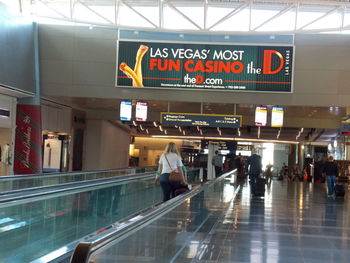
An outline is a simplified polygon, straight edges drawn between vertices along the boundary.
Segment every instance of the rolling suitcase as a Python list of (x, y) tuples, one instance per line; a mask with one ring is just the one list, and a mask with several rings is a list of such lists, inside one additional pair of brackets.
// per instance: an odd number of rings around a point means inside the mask
[(189, 186), (183, 186), (175, 190), (174, 194), (174, 198), (175, 197), (179, 195), (186, 193), (190, 191), (188, 187)]
[(341, 184), (335, 184), (334, 188), (334, 192), (336, 197), (344, 197), (345, 194), (345, 190), (343, 185)]
[(254, 191), (254, 195), (259, 196), (264, 196), (265, 192), (266, 179), (264, 178), (258, 178), (257, 177)]

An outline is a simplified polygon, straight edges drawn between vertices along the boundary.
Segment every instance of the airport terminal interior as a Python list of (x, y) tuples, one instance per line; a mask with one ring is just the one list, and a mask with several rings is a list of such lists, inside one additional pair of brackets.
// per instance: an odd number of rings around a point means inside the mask
[(9, 0), (0, 0), (0, 188), (0, 263), (101, 263), (118, 262), (289, 263), (350, 262), (350, 3), (346, 0)]

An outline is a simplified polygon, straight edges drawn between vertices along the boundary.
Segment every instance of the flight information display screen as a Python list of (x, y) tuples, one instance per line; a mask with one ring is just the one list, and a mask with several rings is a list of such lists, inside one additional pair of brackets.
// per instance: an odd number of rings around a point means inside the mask
[(272, 108), (271, 123), (271, 127), (283, 127), (284, 110), (283, 107), (274, 107)]
[(267, 107), (265, 106), (258, 106), (257, 108), (256, 106), (255, 117), (255, 126), (266, 126), (267, 122)]
[(132, 117), (132, 102), (130, 101), (121, 101), (120, 106), (120, 120), (125, 121), (130, 121)]
[(135, 115), (136, 121), (147, 121), (147, 115), (148, 107), (147, 102), (138, 101), (136, 105), (136, 113)]

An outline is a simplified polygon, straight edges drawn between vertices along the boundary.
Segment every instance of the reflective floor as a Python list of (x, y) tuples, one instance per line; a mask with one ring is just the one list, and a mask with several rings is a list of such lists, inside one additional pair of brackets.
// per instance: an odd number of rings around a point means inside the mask
[(248, 184), (233, 184), (228, 180), (223, 180), (199, 195), (193, 198), (120, 242), (97, 255), (93, 256), (92, 262), (192, 262), (250, 262), (255, 263), (266, 262), (270, 263), (279, 262), (283, 263), (342, 262), (350, 262), (350, 226), (349, 203), (347, 199), (339, 199), (327, 198), (326, 194), (325, 185), (294, 182), (285, 182), (275, 181), (268, 187), (264, 198), (251, 197)]

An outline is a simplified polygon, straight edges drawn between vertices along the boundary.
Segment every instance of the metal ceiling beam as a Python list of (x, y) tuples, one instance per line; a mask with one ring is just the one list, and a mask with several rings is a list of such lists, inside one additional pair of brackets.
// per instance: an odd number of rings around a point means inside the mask
[(80, 4), (96, 15), (106, 21), (110, 24), (114, 24), (113, 22), (97, 12), (97, 11), (94, 10), (86, 4), (82, 2), (79, 0), (78, 1), (79, 5)]
[(150, 20), (139, 12), (134, 8), (128, 4), (123, 0), (119, 0), (120, 2), (129, 8), (141, 17), (152, 25), (156, 28), (157, 28), (159, 27)]
[(22, 5), (23, 6), (22, 0), (18, 0), (19, 4), (19, 12), (22, 13), (23, 11)]
[(58, 14), (64, 18), (69, 19), (69, 17), (68, 17), (55, 9), (51, 7), (47, 4), (41, 0), (39, 0), (39, 2), (52, 11)]
[(162, 1), (165, 3), (175, 11), (177, 12), (187, 20), (200, 30), (202, 30), (202, 27), (201, 27), (196, 23), (177, 8), (169, 1), (165, 0)]
[(163, 0), (158, 0), (158, 7), (159, 11), (158, 9), (159, 19), (159, 28), (163, 28), (164, 24), (163, 26), (164, 22), (163, 17)]
[(250, 4), (244, 3), (240, 5), (233, 10), (225, 16), (223, 17), (207, 29), (209, 30), (225, 21), (234, 15), (240, 12), (248, 6)]
[(204, 18), (203, 16), (204, 20), (204, 30), (208, 29), (207, 28), (207, 24), (208, 8), (208, 0), (204, 0), (204, 11), (203, 9), (204, 13)]
[(298, 30), (302, 30), (306, 27), (312, 24), (313, 24), (318, 21), (328, 16), (338, 10), (339, 10), (339, 7), (336, 7), (332, 9), (323, 15), (315, 19), (303, 26), (298, 29)]
[(347, 0), (347, 2), (339, 1), (332, 1), (314, 0), (265, 0), (264, 3), (281, 3), (298, 4), (302, 4), (324, 6), (336, 6), (340, 7), (345, 6), (350, 6), (350, 4)]
[[(203, 28), (187, 16), (172, 4), (170, 0), (158, 0), (158, 7), (157, 4), (153, 8), (158, 8), (159, 18), (158, 23), (154, 23), (140, 12), (135, 9), (135, 6), (141, 6), (143, 2), (134, 1), (132, 7), (129, 1), (123, 0), (111, 0), (104, 2), (90, 0), (88, 5), (83, 0), (65, 0), (65, 4), (69, 7), (70, 14), (66, 15), (50, 5), (56, 1), (50, 1), (36, 0), (41, 4), (53, 12), (58, 14), (60, 17), (50, 16), (41, 16), (48, 18), (69, 21), (75, 23), (98, 24), (105, 26), (112, 25), (118, 27), (119, 7), (121, 2), (128, 7), (141, 17), (152, 25), (156, 30), (160, 29), (164, 29), (164, 4), (166, 4), (182, 16), (188, 21), (195, 26), (195, 29), (183, 30), (189, 32), (206, 32), (210, 33), (212, 29), (247, 8), (249, 8), (249, 29), (245, 32), (256, 33), (261, 33), (264, 31), (255, 32), (260, 28), (295, 7), (295, 18), (294, 29), (288, 30), (272, 31), (275, 33), (306, 33), (331, 32), (345, 30), (350, 30), (349, 26), (345, 22), (345, 16), (347, 8), (350, 4), (349, 2), (335, 1), (311, 0), (267, 0), (262, 3), (261, 1), (249, 0), (242, 2), (229, 13), (220, 19), (211, 26), (208, 27), (208, 12), (211, 7), (216, 6), (229, 7), (224, 3), (214, 3), (207, 0), (201, 1), (185, 1), (185, 6), (199, 6), (203, 8), (203, 23)], [(251, 21), (253, 8), (252, 4), (263, 4), (264, 8), (268, 9), (269, 3), (274, 5), (278, 4), (289, 4), (288, 7), (284, 8), (277, 14), (263, 22), (254, 28), (252, 28)], [(300, 10), (304, 10), (305, 4), (310, 7), (309, 11), (327, 7), (334, 7), (320, 17), (298, 28), (299, 14)], [(74, 7), (76, 3), (80, 3), (101, 18), (107, 23), (98, 23), (86, 21), (79, 21), (74, 18)], [(337, 11), (341, 8), (339, 27), (335, 28), (304, 29), (314, 23)], [(115, 17), (114, 22), (103, 16), (101, 12), (96, 11), (90, 6), (95, 3), (97, 5), (102, 4), (106, 6), (114, 7)], [(18, 0), (22, 5), (23, 12), (32, 5), (34, 7), (34, 2), (24, 6), (25, 1)], [(133, 26), (123, 25), (123, 27), (134, 28), (150, 28), (142, 25), (137, 27)], [(230, 31), (230, 33), (242, 33), (242, 31)], [(218, 33), (222, 32), (227, 34), (227, 31), (215, 31)], [(57, 1), (58, 2), (63, 4), (63, 2)], [(271, 33), (270, 30), (266, 33)]]
[(293, 8), (295, 8), (295, 5), (293, 4), (291, 5), (290, 5), (279, 11), (277, 14), (266, 20), (257, 26), (253, 29), (251, 30), (254, 31), (255, 31), (271, 21), (279, 17), (287, 12)]
[(298, 17), (300, 5), (298, 4), (300, 3), (296, 4), (295, 17), (294, 31), (298, 30), (297, 29)]
[(120, 8), (119, 4), (119, 0), (114, 0), (114, 8), (115, 20), (115, 24), (119, 23), (118, 22), (119, 12), (119, 6)]

